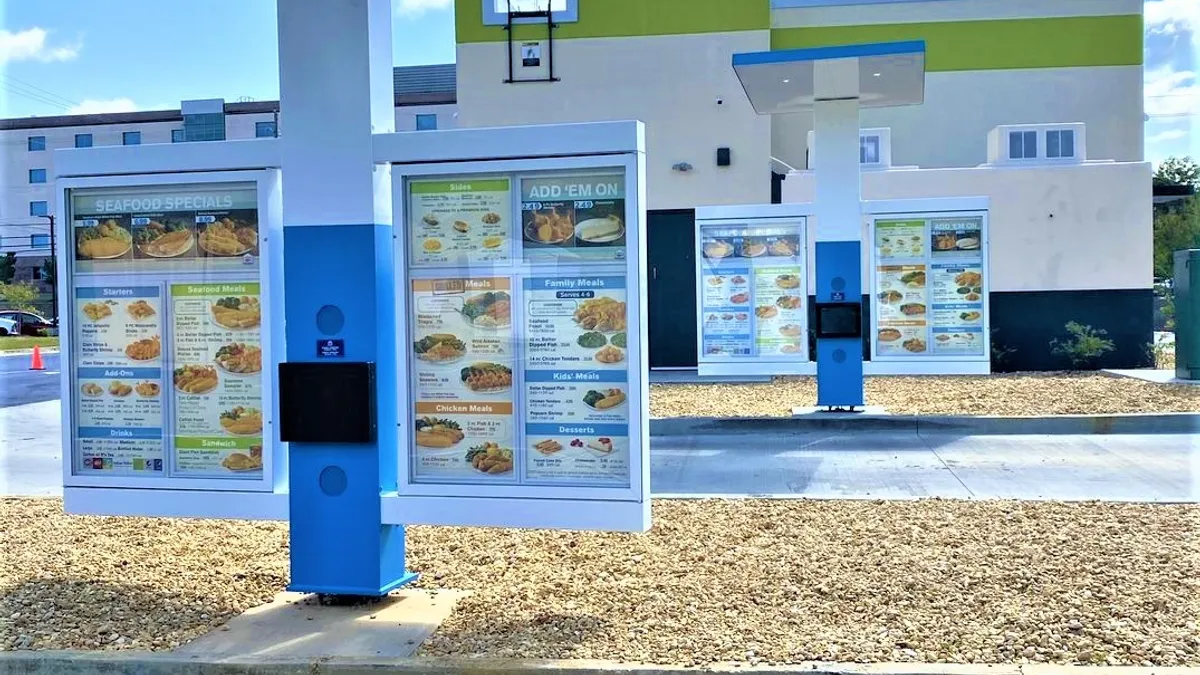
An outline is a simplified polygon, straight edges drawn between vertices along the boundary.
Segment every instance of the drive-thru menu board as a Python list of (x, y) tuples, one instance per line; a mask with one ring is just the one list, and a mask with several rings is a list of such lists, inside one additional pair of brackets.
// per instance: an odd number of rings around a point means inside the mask
[(264, 435), (263, 353), (257, 186), (253, 181), (72, 189), (69, 193), (69, 301), (70, 349), (72, 474), (133, 478), (173, 478), (262, 479)]
[[(631, 320), (628, 293), (626, 178), (624, 168), (520, 174), (409, 179), (406, 183), (408, 242), (408, 354), (412, 428), (408, 458), (408, 482), (413, 485), (627, 488), (631, 486), (631, 453), (640, 453), (644, 439), (630, 427), (631, 350), (636, 347), (638, 326)], [(432, 236), (445, 222), (466, 224), (456, 234)], [(452, 256), (432, 250), (434, 240), (451, 243)]]
[(926, 358), (944, 360), (987, 360), (986, 228), (984, 215), (948, 213), (874, 218), (872, 230), (873, 248), (874, 356), (880, 360)]
[(808, 348), (807, 321), (807, 291), (805, 221), (801, 218), (788, 223), (702, 225), (699, 231), (700, 283), (699, 287), (701, 362), (806, 361)]

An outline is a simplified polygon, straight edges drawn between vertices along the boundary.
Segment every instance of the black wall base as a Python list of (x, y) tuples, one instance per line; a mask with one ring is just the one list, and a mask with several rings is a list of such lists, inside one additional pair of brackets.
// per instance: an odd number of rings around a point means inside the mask
[[(1151, 288), (1130, 290), (1051, 291), (991, 293), (990, 302), (993, 348), (993, 370), (998, 372), (1069, 370), (1073, 367), (1066, 358), (1051, 353), (1050, 340), (1067, 338), (1065, 326), (1070, 320), (1107, 332), (1107, 339), (1112, 340), (1115, 350), (1100, 358), (1098, 368), (1139, 368), (1152, 366), (1154, 297)], [(1005, 356), (1000, 355), (1006, 349), (1014, 350)]]

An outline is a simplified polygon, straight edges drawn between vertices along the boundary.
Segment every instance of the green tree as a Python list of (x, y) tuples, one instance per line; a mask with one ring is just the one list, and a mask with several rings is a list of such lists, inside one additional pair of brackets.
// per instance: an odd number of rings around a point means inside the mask
[(1178, 158), (1170, 157), (1159, 164), (1155, 171), (1154, 180), (1154, 185), (1185, 185), (1200, 188), (1200, 165), (1189, 157)]
[(42, 277), (45, 283), (51, 286), (56, 285), (56, 261), (54, 257), (47, 257), (42, 265)]
[(6, 284), (11, 282), (15, 275), (16, 269), (16, 253), (9, 251), (0, 260), (0, 284)]
[(9, 283), (0, 285), (0, 298), (6, 308), (32, 312), (36, 311), (35, 303), (40, 295), (36, 287), (27, 283)]
[(1154, 273), (1156, 277), (1165, 278), (1173, 276), (1174, 270), (1174, 251), (1192, 248), (1200, 248), (1200, 197), (1190, 197), (1180, 208), (1160, 209), (1155, 211), (1153, 226), (1154, 262)]

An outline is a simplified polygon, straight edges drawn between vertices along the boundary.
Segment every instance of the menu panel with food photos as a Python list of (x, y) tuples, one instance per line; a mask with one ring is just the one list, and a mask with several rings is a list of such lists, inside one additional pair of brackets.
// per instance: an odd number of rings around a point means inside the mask
[(700, 311), (701, 315), (701, 361), (727, 361), (740, 359), (801, 360), (807, 359), (807, 281), (803, 262), (806, 252), (803, 222), (796, 225), (755, 225), (703, 227), (700, 241), (701, 275)]
[(262, 304), (258, 191), (254, 181), (151, 185), (72, 189), (69, 196), (70, 306), (72, 396), (74, 415), (75, 473), (178, 478), (262, 478), (264, 446)]
[(555, 276), (524, 279), (526, 354), (524, 376), (526, 390), (524, 483), (617, 484), (628, 485), (630, 477), (628, 397), (628, 318), (625, 276)]
[(975, 357), (986, 358), (986, 304), (983, 223), (983, 215), (876, 219), (874, 223), (874, 353), (881, 357)]
[(412, 263), (415, 267), (505, 262), (511, 257), (513, 231), (511, 178), (464, 177), (414, 182), (409, 185), (409, 228)]
[(513, 328), (514, 303), (511, 280), (506, 277), (419, 279), (411, 281), (412, 343), (411, 363), (414, 410), (413, 434), (416, 449), (411, 470), (416, 481), (431, 480), (438, 482), (512, 482), (515, 477), (513, 406), (514, 339)]
[(255, 474), (262, 471), (263, 406), (260, 287), (258, 283), (240, 283), (173, 284), (170, 289), (173, 332), (174, 467), (178, 474), (201, 475)]
[(77, 443), (76, 472), (84, 474), (163, 476), (164, 416), (162, 398), (162, 327), (161, 286), (109, 286), (76, 288), (74, 293), (72, 358), (77, 392), (73, 392)]
[(402, 355), (408, 365), (412, 431), (406, 432), (406, 484), (418, 494), (465, 494), (485, 496), (554, 494), (555, 489), (591, 488), (614, 491), (634, 485), (635, 452), (643, 452), (641, 436), (630, 428), (638, 380), (629, 373), (631, 359), (636, 360), (638, 327), (630, 318), (627, 246), (638, 242), (636, 229), (627, 232), (626, 168), (599, 168), (406, 178), (404, 184), (411, 236), (405, 238), (406, 337)]
[(524, 260), (533, 262), (576, 261), (624, 261), (626, 251), (625, 194), (625, 177), (623, 172), (588, 173), (560, 173), (549, 176), (535, 176), (520, 179), (521, 242)]

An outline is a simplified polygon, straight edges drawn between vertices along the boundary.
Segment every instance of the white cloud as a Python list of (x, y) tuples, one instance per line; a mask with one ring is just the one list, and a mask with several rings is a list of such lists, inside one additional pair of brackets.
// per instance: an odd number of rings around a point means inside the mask
[(400, 0), (397, 4), (397, 13), (408, 16), (417, 16), (429, 11), (438, 11), (450, 8), (454, 0)]
[(51, 61), (65, 61), (73, 59), (78, 55), (80, 45), (68, 45), (50, 46), (47, 42), (48, 33), (45, 29), (34, 27), (26, 30), (15, 32), (0, 28), (0, 65), (10, 62), (26, 60)]
[(1145, 22), (1147, 30), (1152, 34), (1162, 34), (1171, 35), (1183, 32), (1200, 33), (1200, 3), (1195, 0), (1147, 0), (1144, 6), (1145, 10)]
[(1146, 69), (1144, 75), (1145, 112), (1152, 117), (1183, 116), (1200, 110), (1200, 83), (1196, 72), (1176, 70), (1170, 66)]
[(86, 99), (79, 104), (71, 107), (69, 114), (98, 114), (132, 112), (139, 110), (139, 108), (132, 99), (122, 97), (113, 99), (102, 100)]
[(1182, 129), (1171, 129), (1152, 135), (1145, 140), (1149, 144), (1154, 144), (1184, 139), (1189, 136), (1189, 132)]

